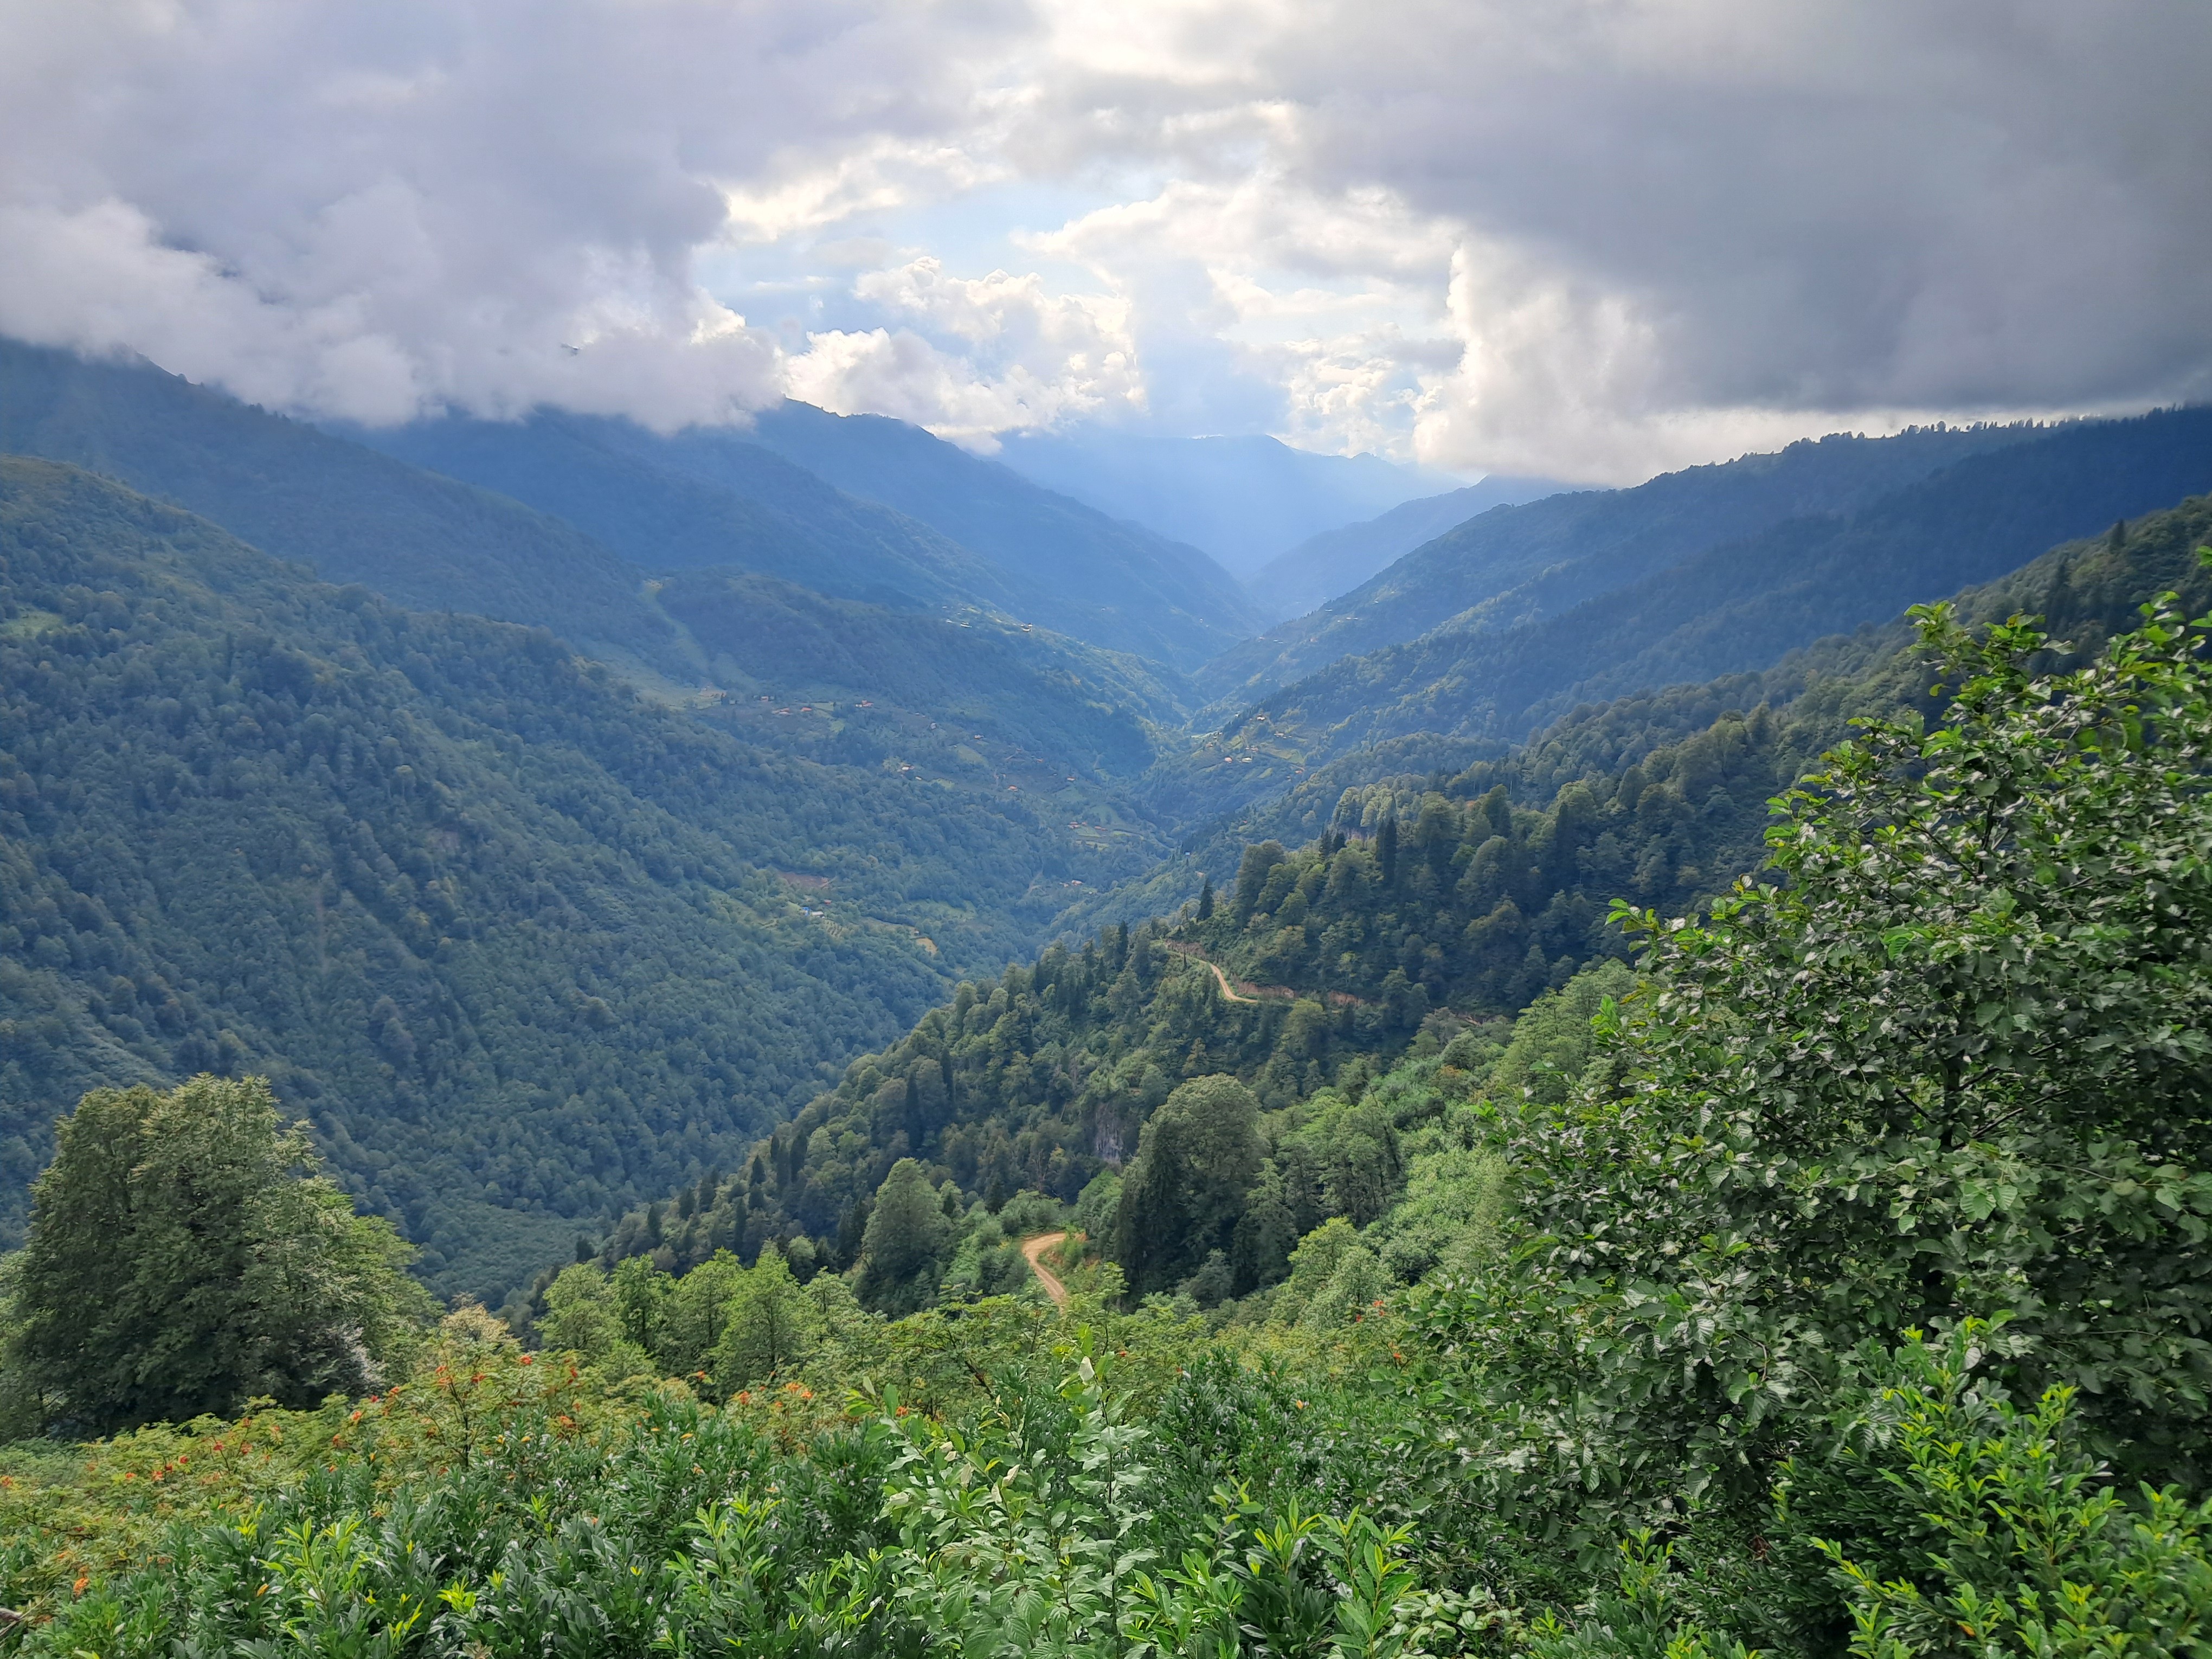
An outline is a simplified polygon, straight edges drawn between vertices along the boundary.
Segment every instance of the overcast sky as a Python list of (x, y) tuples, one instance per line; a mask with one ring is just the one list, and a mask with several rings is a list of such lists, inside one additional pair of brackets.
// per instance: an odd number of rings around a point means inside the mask
[(673, 424), (729, 419), (778, 395), (909, 418), (988, 453), (997, 433), (1102, 420), (1170, 434), (1267, 432), (1323, 452), (1374, 451), (1471, 475), (1488, 469), (1616, 482), (1820, 432), (1939, 417), (2130, 409), (2212, 394), (2212, 9), (2195, 0), (0, 0), (0, 332), (91, 349), (128, 349), (272, 407), (383, 422), (447, 407), (501, 415), (544, 403)]

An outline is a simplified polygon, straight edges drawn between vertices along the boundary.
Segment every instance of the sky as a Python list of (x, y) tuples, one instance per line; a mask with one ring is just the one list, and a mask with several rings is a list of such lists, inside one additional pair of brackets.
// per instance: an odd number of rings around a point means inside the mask
[(99, 353), (132, 352), (273, 409), (385, 424), (448, 409), (509, 416), (541, 404), (632, 416), (659, 428), (732, 420), (780, 397), (908, 419), (988, 454), (1005, 434), (1109, 426), (1170, 436), (1265, 432), (1323, 453), (1374, 453), (1470, 477), (1491, 471), (1614, 483), (1837, 429), (2144, 408), (2212, 394), (2212, 9), (2190, 0), (0, 0), (0, 333)]

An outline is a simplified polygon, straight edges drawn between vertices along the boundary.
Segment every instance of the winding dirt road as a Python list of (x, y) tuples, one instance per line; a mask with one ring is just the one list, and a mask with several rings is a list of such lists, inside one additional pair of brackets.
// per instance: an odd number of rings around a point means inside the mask
[(1205, 963), (1212, 971), (1225, 1000), (1233, 1003), (1255, 1004), (1260, 999), (1239, 994), (1220, 966), (1207, 960)]
[(1065, 1306), (1068, 1299), (1068, 1291), (1056, 1274), (1045, 1266), (1040, 1259), (1044, 1251), (1058, 1244), (1066, 1238), (1066, 1233), (1062, 1231), (1036, 1236), (1024, 1242), (1021, 1251), (1040, 1284), (1055, 1305)]

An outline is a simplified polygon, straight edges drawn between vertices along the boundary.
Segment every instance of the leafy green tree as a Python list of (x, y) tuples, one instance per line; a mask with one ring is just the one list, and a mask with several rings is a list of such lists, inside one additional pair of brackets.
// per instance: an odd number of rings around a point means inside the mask
[(927, 1305), (935, 1294), (937, 1277), (950, 1243), (950, 1231), (938, 1193), (931, 1186), (927, 1170), (913, 1158), (902, 1158), (894, 1164), (878, 1190), (866, 1225), (856, 1291), (863, 1304), (895, 1317)]
[[(709, 1259), (676, 1279), (667, 1296), (662, 1321), (661, 1346), (655, 1356), (666, 1373), (688, 1377), (708, 1369), (730, 1324), (732, 1305), (750, 1279), (738, 1258), (727, 1250), (718, 1250)], [(763, 1260), (774, 1252), (772, 1245), (763, 1253)]]
[(2008, 1382), (2028, 1398), (2057, 1382), (2076, 1386), (2094, 1449), (2124, 1468), (2200, 1480), (2211, 1464), (2212, 1127), (2212, 678), (2206, 629), (2163, 607), (2084, 669), (2039, 678), (2049, 641), (2019, 618), (1975, 639), (1937, 606), (1919, 621), (1959, 690), (1943, 722), (1874, 721), (1808, 789), (1786, 796), (1770, 854), (1784, 883), (1742, 886), (1695, 926), (1640, 915), (1649, 979), (1563, 1106), (1530, 1105), (1510, 1152), (1534, 1227), (1556, 1242), (1536, 1273), (1495, 1279), (1479, 1295), (1501, 1401), (1541, 1372), (1577, 1381), (1545, 1407), (1516, 1404), (1522, 1435), (1591, 1481), (1756, 1491), (1796, 1402), (1831, 1387), (1860, 1344), (1994, 1314)]
[(657, 1353), (662, 1346), (667, 1309), (674, 1282), (672, 1276), (658, 1267), (649, 1256), (629, 1257), (618, 1265), (611, 1278), (611, 1307), (623, 1339), (649, 1353)]
[(725, 1392), (788, 1375), (804, 1362), (822, 1338), (824, 1324), (804, 1289), (798, 1284), (780, 1252), (771, 1246), (764, 1249), (752, 1270), (740, 1270), (726, 1308), (726, 1327), (712, 1356), (714, 1382)]
[(1260, 1103), (1253, 1091), (1230, 1076), (1218, 1074), (1193, 1079), (1177, 1087), (1143, 1127), (1138, 1154), (1123, 1181), (1115, 1252), (1133, 1291), (1140, 1295), (1171, 1286), (1198, 1269), (1213, 1249), (1227, 1251), (1261, 1165), (1262, 1152), (1258, 1130)]
[(594, 1361), (604, 1360), (621, 1348), (632, 1346), (624, 1337), (604, 1272), (592, 1263), (578, 1263), (563, 1269), (544, 1291), (545, 1310), (537, 1322), (540, 1339), (548, 1349), (572, 1351)]
[(58, 1155), (34, 1189), (33, 1216), (14, 1280), (15, 1329), (7, 1360), (49, 1423), (73, 1432), (106, 1433), (147, 1422), (228, 1412), (256, 1395), (296, 1406), (378, 1386), (385, 1363), (404, 1352), (432, 1311), (427, 1294), (403, 1272), (411, 1251), (381, 1218), (356, 1217), (348, 1199), (322, 1176), (303, 1131), (281, 1125), (267, 1081), (200, 1077), (165, 1093), (146, 1086), (88, 1092), (58, 1131)]

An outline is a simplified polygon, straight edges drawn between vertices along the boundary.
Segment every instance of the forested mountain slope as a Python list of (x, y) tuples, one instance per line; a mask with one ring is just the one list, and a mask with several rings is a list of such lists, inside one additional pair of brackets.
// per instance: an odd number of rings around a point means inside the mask
[(664, 437), (627, 422), (542, 411), (514, 422), (453, 417), (349, 434), (421, 467), (499, 491), (575, 524), (653, 574), (712, 566), (779, 576), (831, 594), (914, 610), (988, 608), (1101, 645), (1192, 666), (1248, 632), (1244, 600), (1233, 582), (1203, 554), (1124, 526), (895, 421), (847, 422), (799, 404), (761, 416), (757, 432), (696, 428)]
[[(1923, 656), (1902, 621), (1819, 642), (1766, 671), (1628, 698), (1576, 713), (1528, 744), (1449, 775), (1377, 777), (1360, 787), (1304, 788), (1257, 823), (1272, 834), (1241, 852), (1239, 875), (1214, 916), (1181, 933), (1232, 969), (1258, 980), (1376, 998), (1415, 988), (1435, 1006), (1508, 1012), (1625, 944), (1604, 920), (1615, 897), (1675, 915), (1723, 890), (1762, 859), (1769, 799), (1789, 787), (1861, 717), (1937, 710)], [(2034, 614), (2082, 657), (2133, 621), (2135, 606), (2163, 589), (2178, 588), (2192, 615), (2212, 607), (2212, 583), (2193, 551), (2212, 539), (2212, 502), (2200, 497), (2101, 538), (2060, 547), (1999, 580), (1956, 596), (1960, 616), (1979, 624)], [(1222, 869), (1258, 831), (1244, 828), (1215, 841), (1206, 863)]]
[(942, 994), (948, 977), (1020, 954), (1064, 897), (1064, 875), (1103, 879), (1133, 866), (1132, 844), (1076, 834), (1019, 791), (792, 757), (650, 705), (549, 635), (466, 617), (415, 615), (267, 558), (204, 522), (68, 466), (0, 459), (0, 1205), (15, 1218), (52, 1119), (92, 1083), (175, 1078), (202, 1068), (269, 1071), (362, 1203), (400, 1218), (440, 1285), (495, 1294), (584, 1217), (738, 1151), (864, 1047), (887, 1039)]
[(1832, 632), (1887, 620), (1906, 607), (2000, 575), (2066, 537), (2083, 535), (2212, 486), (2212, 409), (2198, 407), (2121, 421), (2077, 423), (1960, 462), (1851, 514), (1794, 518), (1707, 550), (1638, 583), (1513, 627), (1464, 617), (1410, 643), (1341, 661), (1267, 698), (1224, 728), (1220, 741), (1162, 769), (1155, 799), (1184, 819), (1276, 792), (1297, 773), (1368, 744), (1413, 734), (1518, 739), (1578, 703), (1767, 666), (1789, 650)]
[(1406, 502), (1375, 518), (1319, 532), (1279, 555), (1246, 578), (1246, 588), (1271, 622), (1303, 617), (1373, 578), (1396, 560), (1474, 518), (1498, 507), (1522, 504), (1562, 493), (1567, 487), (1550, 480), (1500, 475), (1461, 489)]
[(654, 435), (617, 421), (541, 410), (513, 422), (454, 416), (388, 428), (348, 430), (349, 436), (424, 470), (495, 490), (577, 526), (650, 574), (715, 567), (747, 570), (799, 581), (825, 593), (915, 609), (939, 610), (977, 605), (1011, 611), (1036, 597), (979, 556), (903, 515), (851, 496), (757, 446), (733, 443), (721, 456), (719, 475), (708, 480), (669, 465)]
[[(606, 1265), (646, 1252), (679, 1270), (727, 1248), (750, 1260), (769, 1241), (831, 1267), (855, 1264), (875, 1189), (909, 1156), (937, 1182), (994, 1203), (1024, 1188), (1067, 1202), (1135, 1154), (1143, 1123), (1185, 1082), (1227, 1074), (1284, 1120), (1270, 1132), (1273, 1212), (1223, 1291), (1279, 1279), (1291, 1243), (1334, 1213), (1369, 1221), (1400, 1179), (1401, 1101), (1365, 1099), (1366, 1083), (1408, 1046), (1427, 1054), (1473, 1019), (1452, 1057), (1477, 1053), (1505, 1015), (1626, 953), (1627, 940), (1605, 921), (1613, 898), (1682, 915), (1763, 860), (1769, 798), (1789, 788), (1862, 717), (1939, 710), (1925, 654), (1902, 622), (1820, 642), (1771, 671), (1586, 710), (1526, 747), (1453, 775), (1394, 777), (1284, 809), (1277, 831), (1315, 836), (1302, 848), (1218, 840), (1204, 856), (1238, 866), (1210, 912), (1107, 929), (1078, 951), (1055, 946), (1030, 967), (966, 985), (898, 1042), (862, 1060), (739, 1164), (627, 1218), (599, 1243)], [(2212, 608), (2212, 577), (2194, 555), (2212, 536), (2212, 501), (2198, 499), (2101, 539), (2063, 546), (2001, 580), (1957, 596), (1958, 615), (1977, 625), (2033, 612), (2072, 647), (2050, 665), (2087, 660), (2154, 593), (2174, 587), (2191, 614)], [(1522, 1031), (1518, 1073), (1586, 1049), (1600, 978)], [(1227, 997), (1208, 960), (1271, 989)]]
[[(1247, 594), (1208, 554), (1035, 483), (1000, 463), (981, 459), (908, 423), (875, 416), (839, 416), (806, 404), (787, 402), (756, 416), (752, 440), (853, 495), (879, 501), (931, 526), (1063, 602), (1097, 607), (1103, 616), (1082, 637), (1188, 668), (1243, 638), (1256, 623)], [(705, 459), (734, 442), (734, 434), (694, 429), (669, 441), (665, 451), (678, 465), (695, 453)]]
[(638, 595), (638, 574), (613, 550), (568, 524), (484, 490), (434, 476), (302, 423), (266, 413), (142, 362), (100, 362), (0, 338), (0, 451), (76, 464), (199, 514), (276, 556), (306, 562), (326, 581), (362, 584), (402, 605), (426, 611), (455, 610), (552, 629), (580, 645), (669, 665), (672, 630)]
[[(2045, 435), (2049, 428), (2026, 425), (1918, 428), (1881, 440), (1840, 434), (1793, 444), (1782, 451), (1663, 475), (1633, 489), (1576, 492), (1486, 513), (1419, 549), (1312, 615), (1285, 623), (1209, 664), (1200, 688), (1228, 713), (1339, 660), (1411, 641), (1476, 608), (1486, 626), (1511, 626), (1635, 581), (1703, 551), (1794, 518), (1854, 511), (1962, 459)], [(1544, 588), (1524, 595), (1514, 592), (1539, 577)]]
[(653, 597), (696, 647), (720, 696), (700, 703), (701, 714), (800, 753), (860, 763), (954, 761), (953, 748), (981, 742), (980, 753), (1024, 757), (1052, 784), (1133, 780), (1154, 760), (1154, 722), (1177, 723), (1183, 711), (1164, 670), (1036, 629), (988, 617), (957, 621), (835, 599), (769, 577), (714, 571), (686, 573), (651, 584)]
[[(1206, 964), (1169, 947), (1158, 924), (1109, 930), (1077, 951), (1056, 945), (1033, 964), (966, 984), (899, 1042), (850, 1066), (838, 1084), (758, 1144), (749, 1159), (716, 1170), (670, 1201), (633, 1211), (600, 1242), (605, 1262), (655, 1252), (672, 1270), (690, 1267), (726, 1248), (750, 1261), (767, 1242), (838, 1269), (855, 1263), (877, 1192), (902, 1158), (917, 1159), (933, 1187), (944, 1182), (994, 1206), (1020, 1189), (1071, 1201), (1135, 1153), (1142, 1126), (1182, 1084), (1200, 1078), (1237, 1078), (1266, 1108), (1285, 1110), (1334, 1080), (1354, 1094), (1418, 1033), (1408, 1007), (1279, 998), (1229, 1000)], [(1376, 1125), (1339, 1114), (1311, 1147), (1311, 1182), (1385, 1158)], [(1264, 1248), (1275, 1268), (1303, 1231), (1322, 1218), (1297, 1205)]]
[[(0, 447), (77, 463), (190, 508), (265, 550), (307, 562), (328, 580), (356, 581), (404, 605), (542, 624), (665, 696), (705, 707), (735, 691), (898, 702), (921, 718), (915, 736), (961, 726), (1047, 758), (1138, 770), (1143, 720), (1180, 724), (1189, 693), (1173, 673), (1063, 637), (992, 623), (1016, 601), (1015, 586), (986, 561), (897, 514), (851, 498), (764, 451), (744, 445), (771, 507), (630, 459), (613, 440), (631, 428), (548, 416), (526, 427), (451, 422), (458, 436), (538, 472), (543, 493), (587, 518), (600, 511), (613, 543), (516, 501), (191, 386), (149, 366), (103, 364), (0, 341)], [(906, 610), (957, 611), (960, 622), (893, 623), (879, 608), (823, 599), (824, 592), (871, 592)], [(834, 615), (846, 672), (821, 675), (824, 623)], [(711, 614), (738, 625), (694, 638), (671, 608), (684, 601), (703, 627)], [(802, 586), (693, 568), (749, 561)], [(702, 601), (717, 586), (745, 595), (744, 617)], [(753, 737), (791, 747), (791, 723), (769, 720)], [(653, 589), (631, 555), (681, 579)]]

